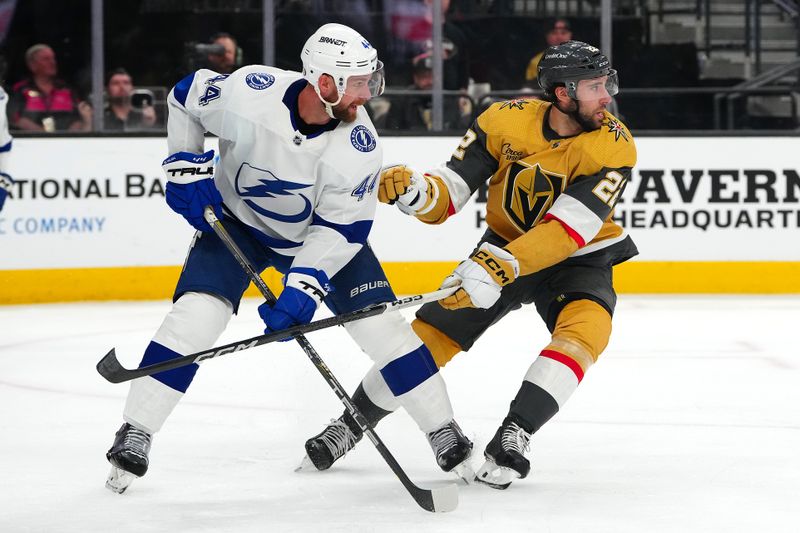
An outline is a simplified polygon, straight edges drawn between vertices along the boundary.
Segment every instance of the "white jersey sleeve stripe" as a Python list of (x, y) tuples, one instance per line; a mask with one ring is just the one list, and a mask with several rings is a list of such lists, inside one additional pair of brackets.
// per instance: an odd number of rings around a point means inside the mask
[(459, 174), (445, 165), (441, 165), (426, 172), (429, 174), (440, 176), (446, 185), (449, 193), (452, 204), (456, 212), (460, 211), (468, 201), (472, 193), (469, 186)]
[(552, 207), (548, 210), (547, 214), (557, 219), (578, 235), (582, 241), (577, 243), (582, 246), (589, 242), (595, 237), (602, 227), (603, 221), (585, 205), (568, 194), (564, 193), (557, 198)]

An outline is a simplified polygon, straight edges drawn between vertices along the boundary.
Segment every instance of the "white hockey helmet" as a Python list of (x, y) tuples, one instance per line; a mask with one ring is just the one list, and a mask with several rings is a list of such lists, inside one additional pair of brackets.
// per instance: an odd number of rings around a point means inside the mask
[(339, 97), (335, 103), (327, 102), (320, 96), (326, 107), (338, 104), (343, 94), (368, 99), (383, 94), (384, 82), (383, 64), (378, 58), (377, 52), (366, 39), (350, 27), (335, 23), (330, 23), (322, 26), (307, 40), (301, 53), (304, 77), (315, 89), (319, 96), (319, 77), (324, 74), (330, 75), (336, 83)]

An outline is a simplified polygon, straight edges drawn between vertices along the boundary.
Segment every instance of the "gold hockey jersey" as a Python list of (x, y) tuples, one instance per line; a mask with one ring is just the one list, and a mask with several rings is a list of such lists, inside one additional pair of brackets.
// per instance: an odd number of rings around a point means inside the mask
[(523, 236), (538, 224), (551, 219), (557, 219), (577, 245), (577, 254), (587, 253), (620, 242), (625, 236), (622, 228), (612, 220), (613, 209), (623, 192), (636, 160), (636, 150), (631, 132), (608, 111), (600, 129), (565, 138), (560, 136), (548, 126), (548, 119), (551, 104), (542, 100), (518, 99), (494, 104), (478, 117), (461, 141), (446, 166), (431, 170), (430, 174), (440, 176), (449, 194), (449, 215), (460, 210), (475, 191), (488, 179), (487, 224), (494, 233), (509, 242)]

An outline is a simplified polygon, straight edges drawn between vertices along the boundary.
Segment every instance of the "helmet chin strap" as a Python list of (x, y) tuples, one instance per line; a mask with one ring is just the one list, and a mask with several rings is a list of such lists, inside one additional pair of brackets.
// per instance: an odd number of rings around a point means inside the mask
[(330, 118), (335, 119), (333, 111), (333, 106), (338, 105), (341, 101), (343, 95), (337, 92), (338, 98), (335, 102), (331, 103), (326, 100), (321, 94), (318, 86), (314, 86), (315, 91), (318, 96), (324, 107), (326, 112)]

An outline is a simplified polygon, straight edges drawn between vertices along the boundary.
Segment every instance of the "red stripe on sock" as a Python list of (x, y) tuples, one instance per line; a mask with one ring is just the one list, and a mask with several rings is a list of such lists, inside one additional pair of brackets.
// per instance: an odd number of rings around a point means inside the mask
[(571, 369), (576, 376), (579, 382), (584, 378), (584, 372), (580, 365), (573, 359), (566, 355), (552, 350), (542, 350), (540, 354), (541, 356), (549, 358), (561, 363)]
[(578, 244), (579, 248), (584, 246), (586, 244), (583, 238), (572, 228), (566, 223), (562, 220), (555, 216), (549, 213), (544, 216), (544, 220), (554, 220), (560, 223), (565, 230), (572, 239)]

